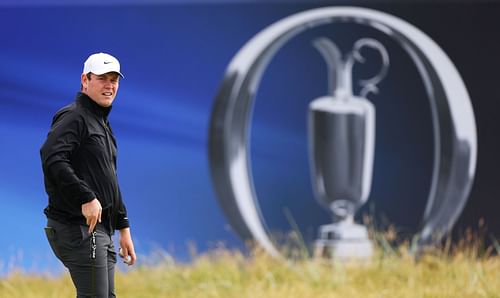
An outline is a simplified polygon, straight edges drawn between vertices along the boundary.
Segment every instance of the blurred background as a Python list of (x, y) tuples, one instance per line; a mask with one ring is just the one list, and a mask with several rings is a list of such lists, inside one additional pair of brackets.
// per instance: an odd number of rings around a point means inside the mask
[[(456, 65), (470, 94), (476, 119), (478, 139), (478, 160), (475, 181), (468, 201), (453, 231), (457, 239), (468, 227), (478, 231), (480, 220), (484, 221), (488, 237), (500, 238), (499, 196), (500, 190), (500, 142), (498, 136), (500, 101), (500, 41), (498, 37), (500, 1), (222, 1), (114, 0), (101, 5), (100, 1), (24, 0), (4, 1), (0, 5), (0, 210), (0, 274), (18, 268), (31, 272), (59, 272), (61, 266), (50, 250), (43, 231), (46, 220), (42, 210), (47, 205), (39, 154), (55, 111), (71, 102), (79, 88), (84, 59), (94, 52), (109, 52), (120, 60), (124, 76), (110, 119), (118, 141), (118, 175), (131, 222), (136, 249), (141, 256), (164, 251), (183, 261), (189, 257), (188, 243), (203, 251), (221, 245), (244, 249), (243, 243), (228, 223), (219, 205), (211, 180), (207, 147), (210, 118), (215, 96), (228, 63), (246, 42), (265, 27), (291, 14), (316, 7), (345, 5), (371, 8), (392, 14), (416, 26), (437, 42)], [(290, 213), (308, 243), (315, 239), (318, 226), (330, 222), (330, 217), (313, 196), (308, 162), (306, 117), (309, 102), (328, 93), (325, 63), (311, 43), (317, 37), (330, 37), (345, 54), (360, 37), (372, 37), (382, 42), (388, 51), (391, 63), (387, 77), (379, 84), (380, 94), (368, 96), (376, 108), (376, 143), (372, 190), (369, 201), (357, 214), (357, 219), (369, 214), (379, 226), (394, 225), (402, 237), (410, 237), (417, 231), (429, 191), (433, 159), (433, 137), (429, 102), (420, 77), (410, 58), (393, 40), (370, 28), (353, 24), (330, 24), (310, 30), (294, 38), (278, 52), (266, 70), (256, 97), (250, 137), (251, 165), (262, 216), (273, 233), (285, 233), (292, 228), (284, 213)], [(366, 78), (377, 71), (380, 62), (375, 54), (366, 64), (355, 68), (355, 80)]]

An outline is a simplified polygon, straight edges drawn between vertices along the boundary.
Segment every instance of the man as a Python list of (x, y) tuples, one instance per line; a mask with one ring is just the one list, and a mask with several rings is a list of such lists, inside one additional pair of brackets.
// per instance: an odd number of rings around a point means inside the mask
[(121, 75), (119, 61), (108, 53), (91, 54), (85, 62), (81, 80), (81, 91), (77, 93), (75, 102), (63, 108), (56, 113), (46, 140), (40, 150), (46, 190), (50, 201), (44, 212), (48, 219), (46, 234), (52, 249), (56, 255), (68, 269), (77, 291), (77, 297), (115, 297), (114, 288), (114, 269), (116, 262), (116, 254), (111, 235), (119, 229), (121, 254), (127, 264), (132, 265), (137, 261), (130, 232), (126, 209), (121, 196), (116, 173), (116, 157), (117, 149), (115, 139), (107, 118), (118, 90)]

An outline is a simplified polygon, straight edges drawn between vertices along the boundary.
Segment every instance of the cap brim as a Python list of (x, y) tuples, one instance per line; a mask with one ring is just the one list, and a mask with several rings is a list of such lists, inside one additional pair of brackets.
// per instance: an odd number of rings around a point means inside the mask
[(90, 72), (96, 75), (100, 75), (108, 73), (112, 73), (112, 72), (116, 73), (122, 78), (124, 78), (124, 75), (118, 71), (114, 70), (103, 70), (99, 71), (92, 71)]

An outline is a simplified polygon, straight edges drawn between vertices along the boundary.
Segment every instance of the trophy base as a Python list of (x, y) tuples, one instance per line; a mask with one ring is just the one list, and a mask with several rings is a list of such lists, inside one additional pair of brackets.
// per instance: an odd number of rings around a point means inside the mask
[(327, 258), (338, 261), (368, 261), (373, 254), (373, 246), (368, 237), (366, 227), (352, 222), (341, 222), (336, 224), (322, 225), (319, 229), (320, 238), (315, 241), (314, 256), (317, 257)]

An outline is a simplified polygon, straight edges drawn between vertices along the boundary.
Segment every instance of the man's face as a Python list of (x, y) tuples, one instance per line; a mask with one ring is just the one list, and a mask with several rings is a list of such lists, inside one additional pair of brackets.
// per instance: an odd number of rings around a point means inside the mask
[(83, 87), (82, 92), (86, 94), (94, 101), (99, 105), (105, 107), (111, 106), (116, 96), (118, 90), (119, 84), (119, 75), (114, 72), (110, 72), (100, 75), (90, 74), (90, 79), (88, 79), (86, 75), (82, 73), (81, 82)]

